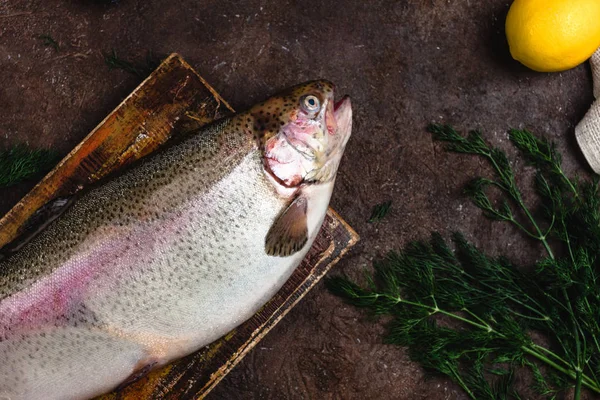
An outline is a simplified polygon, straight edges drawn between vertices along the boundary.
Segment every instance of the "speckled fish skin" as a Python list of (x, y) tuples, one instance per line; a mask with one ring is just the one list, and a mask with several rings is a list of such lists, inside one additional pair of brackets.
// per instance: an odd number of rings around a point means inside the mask
[[(0, 400), (73, 399), (87, 398), (107, 392), (137, 372), (184, 356), (211, 342), (251, 317), (284, 283), (308, 251), (325, 217), (337, 168), (351, 129), (351, 107), (348, 97), (334, 105), (333, 85), (326, 81), (314, 81), (294, 87), (234, 117), (222, 120), (151, 156), (129, 170), (88, 191), (46, 229), (11, 257), (0, 262)], [(274, 242), (269, 256), (266, 239), (269, 234)], [(297, 215), (304, 216), (305, 225), (294, 223)], [(304, 226), (307, 240), (298, 241)], [(293, 226), (289, 229), (283, 223), (290, 220)]]

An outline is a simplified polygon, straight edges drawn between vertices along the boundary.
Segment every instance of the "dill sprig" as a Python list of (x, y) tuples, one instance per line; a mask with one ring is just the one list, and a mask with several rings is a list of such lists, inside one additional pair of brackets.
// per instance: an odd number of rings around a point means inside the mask
[(59, 43), (51, 36), (47, 34), (42, 34), (38, 36), (38, 37), (46, 47), (50, 47), (54, 48), (54, 50), (58, 52), (60, 48)]
[(142, 79), (144, 79), (157, 68), (161, 61), (150, 51), (146, 54), (146, 59), (144, 63), (135, 63), (124, 59), (118, 56), (116, 50), (112, 49), (112, 52), (104, 54), (104, 59), (110, 70), (111, 69), (121, 69)]
[(34, 178), (50, 170), (56, 163), (59, 159), (57, 153), (45, 149), (33, 150), (23, 145), (18, 145), (9, 149), (0, 151), (0, 187), (5, 187), (13, 185), (22, 181)]
[[(525, 130), (510, 130), (509, 137), (523, 158), (536, 169), (535, 190), (541, 201), (538, 209), (532, 210), (525, 202), (509, 161), (504, 152), (487, 144), (478, 130), (463, 136), (448, 125), (431, 125), (429, 129), (435, 140), (445, 142), (448, 151), (484, 157), (493, 168), (494, 177), (476, 178), (468, 185), (466, 193), (488, 218), (512, 224), (543, 247), (546, 254), (532, 269), (515, 266), (504, 257), (490, 257), (471, 244), (460, 233), (453, 233), (451, 246), (436, 232), (429, 241), (414, 242), (400, 252), (393, 252), (375, 265), (375, 275), (369, 276), (366, 288), (339, 276), (328, 281), (329, 288), (355, 306), (364, 307), (375, 313), (393, 316), (387, 339), (391, 343), (408, 347), (411, 358), (428, 370), (451, 377), (472, 399), (521, 398), (511, 383), (518, 368), (530, 368), (533, 376), (533, 387), (538, 393), (551, 398), (569, 387), (574, 387), (573, 399), (580, 399), (582, 387), (600, 393), (600, 210), (598, 180), (590, 182), (568, 179), (562, 168), (560, 155), (553, 144)], [(501, 193), (500, 201), (490, 198), (490, 187)], [(546, 341), (540, 343), (533, 338), (531, 332), (540, 332)]]
[(369, 223), (373, 223), (381, 221), (389, 212), (392, 202), (391, 200), (376, 205), (373, 207), (371, 215), (368, 221)]

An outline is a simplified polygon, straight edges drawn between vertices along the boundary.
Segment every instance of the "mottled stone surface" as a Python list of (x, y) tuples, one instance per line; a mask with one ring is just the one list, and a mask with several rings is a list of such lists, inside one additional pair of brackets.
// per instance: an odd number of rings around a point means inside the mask
[[(479, 160), (445, 154), (423, 129), (429, 121), (448, 122), (462, 129), (481, 128), (492, 143), (510, 150), (506, 133), (509, 127), (525, 127), (554, 139), (565, 156), (565, 167), (571, 173), (589, 173), (573, 137), (573, 129), (592, 102), (591, 76), (587, 64), (564, 73), (546, 74), (531, 72), (510, 59), (502, 28), (510, 1), (354, 1), (303, 2), (283, 1), (162, 1), (122, 0), (116, 3), (75, 0), (0, 0), (0, 147), (22, 142), (38, 147), (51, 147), (65, 155), (141, 81), (124, 71), (109, 71), (101, 54), (114, 48), (121, 57), (144, 62), (148, 50), (161, 57), (177, 51), (237, 109), (243, 109), (277, 90), (304, 80), (322, 77), (336, 82), (339, 92), (352, 95), (355, 114), (354, 132), (341, 167), (332, 205), (358, 232), (363, 240), (333, 271), (359, 277), (376, 257), (435, 231), (461, 230), (477, 244), (494, 253), (506, 253), (515, 261), (527, 262), (535, 258), (529, 242), (505, 225), (489, 223), (462, 197), (462, 185), (473, 176), (489, 172)], [(384, 325), (343, 304), (319, 284), (211, 394), (211, 399), (354, 399), (463, 399), (460, 389), (442, 379), (426, 379), (418, 366), (408, 360), (405, 350), (381, 343)], [(8, 210), (34, 183), (27, 183), (0, 191), (0, 213)], [(393, 200), (391, 215), (377, 225), (366, 223), (373, 205), (389, 199)], [(48, 34), (61, 44), (59, 52), (42, 44), (40, 34)]]

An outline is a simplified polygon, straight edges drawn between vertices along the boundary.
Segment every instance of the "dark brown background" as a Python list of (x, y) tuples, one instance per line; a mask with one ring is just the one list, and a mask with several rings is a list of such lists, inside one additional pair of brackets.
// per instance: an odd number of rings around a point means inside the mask
[[(0, 0), (0, 148), (23, 142), (31, 146), (54, 148), (64, 156), (138, 84), (141, 79), (120, 70), (109, 71), (101, 53), (115, 49), (122, 58), (143, 62), (149, 50), (160, 57), (177, 51), (237, 109), (242, 109), (278, 90), (300, 81), (322, 77), (336, 82), (340, 94), (351, 94), (354, 107), (354, 130), (340, 170), (332, 205), (358, 232), (363, 240), (332, 272), (358, 277), (370, 267), (373, 259), (414, 239), (423, 238), (435, 229), (444, 232), (459, 229), (487, 251), (507, 253), (516, 261), (528, 262), (535, 258), (530, 243), (504, 225), (486, 222), (461, 194), (461, 187), (470, 177), (488, 171), (478, 160), (445, 154), (423, 129), (429, 121), (448, 122), (462, 129), (481, 128), (491, 142), (509, 150), (506, 131), (511, 127), (525, 127), (554, 139), (564, 153), (568, 172), (588, 173), (588, 168), (574, 141), (573, 128), (592, 102), (592, 79), (587, 65), (563, 73), (545, 74), (531, 72), (510, 59), (502, 28), (510, 2), (506, 0), (338, 1), (168, 1), (122, 0), (118, 2)], [(343, 304), (319, 284), (209, 396), (213, 399), (363, 399), (464, 399), (458, 388), (442, 379), (428, 379), (407, 357), (405, 350), (382, 344), (384, 325)], [(5, 212), (32, 186), (33, 182), (0, 191), (0, 212)], [(366, 223), (373, 205), (393, 199), (391, 215), (377, 225)], [(43, 45), (40, 34), (49, 34), (61, 44), (59, 52)]]

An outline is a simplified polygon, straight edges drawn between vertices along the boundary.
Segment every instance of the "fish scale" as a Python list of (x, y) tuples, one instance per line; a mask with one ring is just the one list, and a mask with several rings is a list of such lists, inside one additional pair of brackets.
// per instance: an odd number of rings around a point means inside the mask
[[(137, 373), (188, 354), (215, 340), (252, 316), (285, 282), (308, 251), (323, 222), (335, 180), (307, 181), (295, 186), (284, 186), (286, 169), (268, 170), (265, 158), (265, 142), (282, 135), (293, 135), (296, 122), (311, 123), (310, 137), (322, 137), (328, 119), (337, 118), (346, 124), (328, 144), (331, 157), (312, 157), (324, 164), (310, 164), (301, 159), (297, 163), (310, 171), (291, 171), (296, 175), (318, 169), (336, 170), (352, 126), (348, 99), (339, 110), (334, 109), (332, 86), (327, 81), (316, 81), (293, 88), (243, 113), (216, 123), (174, 144), (83, 194), (63, 214), (14, 255), (0, 262), (0, 368), (0, 399), (80, 399), (104, 393)], [(321, 98), (322, 110), (316, 115), (303, 112), (299, 106), (306, 95)], [(265, 247), (272, 242), (280, 249), (294, 249), (277, 255)], [(277, 156), (278, 146), (270, 146), (271, 151)], [(307, 207), (294, 207), (289, 204), (301, 204)]]

